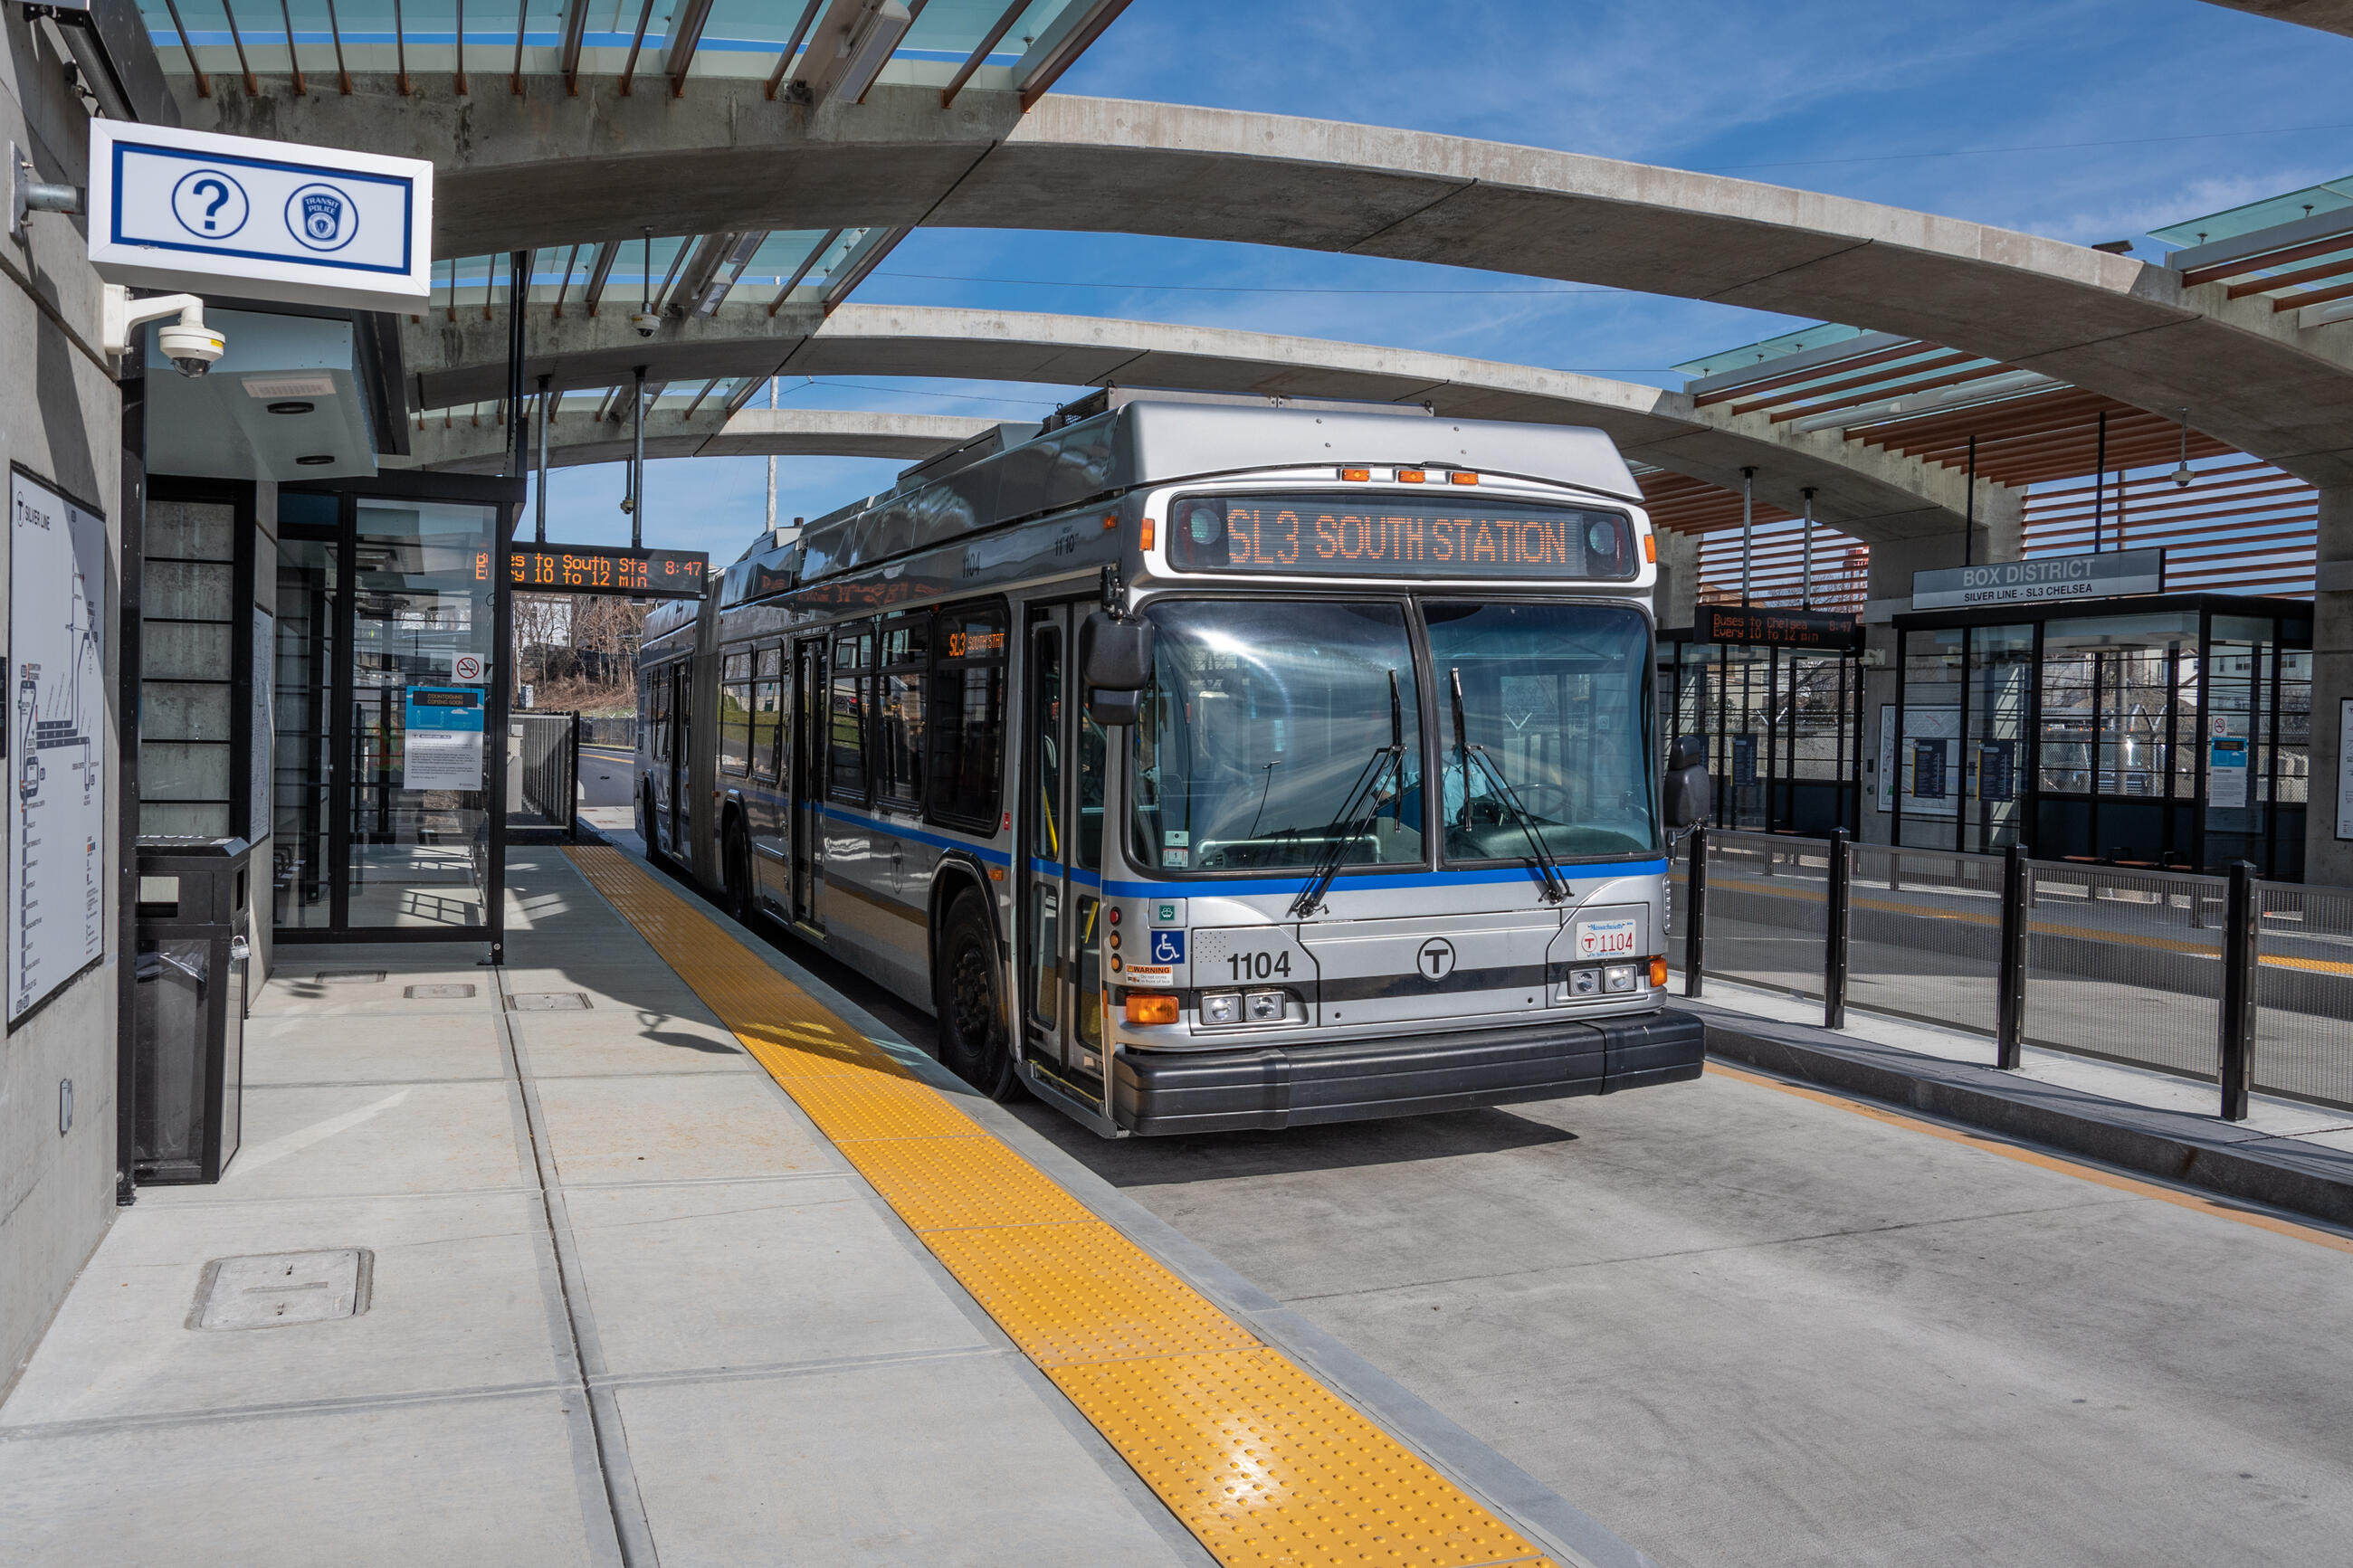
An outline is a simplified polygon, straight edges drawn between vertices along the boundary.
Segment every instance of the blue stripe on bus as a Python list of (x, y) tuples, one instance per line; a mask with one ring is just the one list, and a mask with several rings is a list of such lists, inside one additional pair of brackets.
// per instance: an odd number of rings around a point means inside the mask
[(823, 808), (822, 815), (831, 819), (942, 848), (962, 850), (975, 855), (988, 863), (1010, 868), (1013, 860), (1008, 853), (964, 839), (952, 838), (910, 826), (845, 812), (828, 805)]
[[(1071, 868), (1067, 872), (1072, 882), (1121, 897), (1180, 898), (1298, 893), (1307, 883), (1309, 877), (1273, 879), (1206, 879), (1183, 882), (1104, 881), (1096, 874)], [(1484, 885), (1541, 879), (1532, 867), (1518, 867), (1461, 871), (1405, 873), (1391, 875), (1350, 875), (1335, 879), (1333, 891), (1345, 891)], [(1667, 873), (1668, 864), (1664, 858), (1651, 861), (1559, 867), (1562, 875), (1571, 879), (1602, 879)], [(1032, 856), (1028, 863), (1033, 874), (1056, 875), (1064, 870), (1059, 863)]]

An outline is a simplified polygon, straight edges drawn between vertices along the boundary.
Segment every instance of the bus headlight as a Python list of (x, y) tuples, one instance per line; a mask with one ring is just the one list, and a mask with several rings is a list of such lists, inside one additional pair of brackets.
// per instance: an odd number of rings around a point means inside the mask
[(1199, 1016), (1203, 1024), (1223, 1026), (1240, 1023), (1243, 1016), (1243, 999), (1240, 993), (1204, 994), (1199, 1000)]
[(1264, 990), (1247, 993), (1244, 999), (1248, 1020), (1252, 1023), (1282, 1023), (1285, 1017), (1288, 995), (1281, 990)]
[(1605, 989), (1610, 994), (1631, 993), (1638, 988), (1638, 968), (1632, 965), (1612, 965), (1604, 970)]

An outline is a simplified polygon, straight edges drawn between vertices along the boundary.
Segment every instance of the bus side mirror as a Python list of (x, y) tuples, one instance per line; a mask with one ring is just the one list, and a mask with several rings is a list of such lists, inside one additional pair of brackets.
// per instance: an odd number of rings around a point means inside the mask
[(1663, 783), (1663, 805), (1668, 826), (1679, 832), (1712, 816), (1712, 782), (1706, 769), (1706, 745), (1704, 737), (1684, 736), (1675, 741), (1671, 750), (1667, 772)]
[(1100, 611), (1090, 616), (1082, 626), (1081, 667), (1088, 715), (1102, 727), (1135, 723), (1141, 716), (1144, 689), (1151, 684), (1154, 662), (1154, 627), (1147, 620), (1116, 617)]

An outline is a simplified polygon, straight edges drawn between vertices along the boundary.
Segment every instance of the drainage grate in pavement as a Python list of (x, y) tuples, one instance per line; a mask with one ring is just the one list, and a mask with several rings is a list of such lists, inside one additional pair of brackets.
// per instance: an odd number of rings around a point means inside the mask
[(372, 1250), (356, 1248), (220, 1258), (206, 1263), (187, 1326), (195, 1330), (242, 1330), (352, 1318), (367, 1311), (372, 1281)]
[(591, 1005), (586, 994), (575, 992), (517, 993), (510, 998), (509, 1005), (512, 1010), (524, 1011), (588, 1010)]
[(408, 999), (463, 999), (475, 997), (476, 986), (472, 984), (415, 984), (405, 987), (405, 996)]
[(319, 972), (315, 977), (315, 984), (355, 984), (382, 983), (385, 978), (385, 971), (343, 970)]

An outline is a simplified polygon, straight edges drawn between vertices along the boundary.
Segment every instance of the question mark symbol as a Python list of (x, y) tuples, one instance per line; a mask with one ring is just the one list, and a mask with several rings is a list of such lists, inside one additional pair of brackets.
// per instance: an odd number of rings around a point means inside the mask
[(229, 202), (230, 191), (225, 182), (216, 178), (206, 178), (196, 183), (191, 189), (191, 194), (199, 196), (210, 190), (214, 196), (206, 207), (204, 226), (208, 232), (216, 227), (215, 216)]

